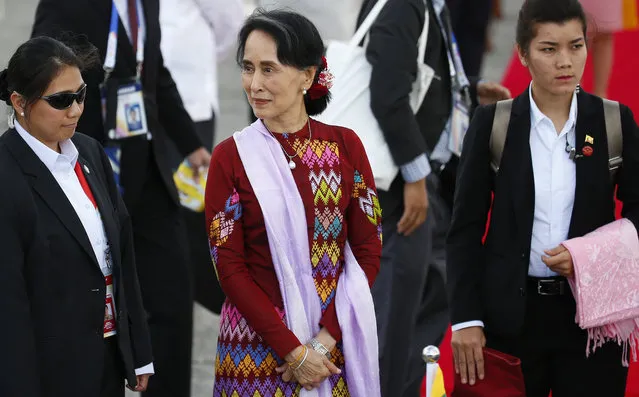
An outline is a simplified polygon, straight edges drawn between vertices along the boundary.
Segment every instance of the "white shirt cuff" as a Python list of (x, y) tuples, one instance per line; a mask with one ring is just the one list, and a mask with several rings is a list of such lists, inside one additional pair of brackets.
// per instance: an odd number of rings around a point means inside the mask
[(149, 364), (140, 368), (135, 369), (135, 372), (136, 376), (144, 375), (146, 374), (153, 375), (154, 373), (154, 367), (153, 363), (149, 363)]
[(473, 320), (475, 321), (469, 321), (453, 325), (451, 328), (453, 332), (472, 327), (484, 327), (484, 323), (483, 322), (478, 320)]

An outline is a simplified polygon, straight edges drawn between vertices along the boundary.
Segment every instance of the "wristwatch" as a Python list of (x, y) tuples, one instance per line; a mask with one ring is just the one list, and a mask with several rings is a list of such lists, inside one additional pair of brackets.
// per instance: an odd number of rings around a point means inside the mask
[(316, 339), (314, 338), (309, 342), (314, 351), (326, 356), (330, 361), (331, 359), (331, 354), (329, 350), (321, 343)]

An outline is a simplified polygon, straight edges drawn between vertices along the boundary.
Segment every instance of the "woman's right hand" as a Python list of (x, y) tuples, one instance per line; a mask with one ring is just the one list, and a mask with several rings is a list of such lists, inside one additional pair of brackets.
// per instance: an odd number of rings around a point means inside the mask
[(486, 344), (486, 339), (482, 327), (469, 327), (453, 332), (451, 341), (454, 357), (454, 362), (455, 372), (461, 376), (461, 380), (463, 384), (469, 383), (474, 386), (477, 376), (480, 380), (484, 380), (484, 367), (483, 348)]
[(296, 379), (306, 390), (311, 390), (318, 387), (325, 379), (335, 374), (340, 374), (341, 370), (334, 365), (326, 356), (317, 352), (310, 347), (308, 347), (308, 357), (301, 366), (293, 371)]

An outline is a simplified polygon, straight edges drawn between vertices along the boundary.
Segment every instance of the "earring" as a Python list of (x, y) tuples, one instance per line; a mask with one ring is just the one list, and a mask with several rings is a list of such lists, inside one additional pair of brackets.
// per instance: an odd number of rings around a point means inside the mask
[(26, 115), (24, 114), (26, 113), (22, 112), (19, 114), (23, 117)]
[(302, 91), (303, 93), (303, 95), (307, 95), (307, 89), (304, 88)]

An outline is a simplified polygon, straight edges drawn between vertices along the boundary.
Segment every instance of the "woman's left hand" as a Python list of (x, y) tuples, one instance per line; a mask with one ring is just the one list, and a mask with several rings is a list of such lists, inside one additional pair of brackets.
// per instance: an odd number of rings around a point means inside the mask
[(544, 251), (547, 256), (542, 256), (542, 260), (550, 270), (567, 278), (574, 276), (574, 270), (573, 261), (570, 253), (562, 244), (552, 249)]

